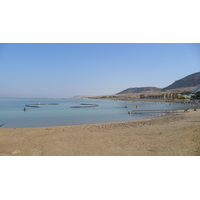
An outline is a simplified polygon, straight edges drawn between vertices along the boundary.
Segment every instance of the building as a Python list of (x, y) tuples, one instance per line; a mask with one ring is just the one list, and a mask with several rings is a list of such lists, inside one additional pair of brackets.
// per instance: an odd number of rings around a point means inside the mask
[(181, 95), (180, 94), (170, 93), (171, 94), (166, 93), (165, 94), (153, 95), (146, 95), (142, 94), (140, 95), (140, 99), (166, 99), (167, 100), (168, 99), (172, 100), (173, 99), (178, 99)]

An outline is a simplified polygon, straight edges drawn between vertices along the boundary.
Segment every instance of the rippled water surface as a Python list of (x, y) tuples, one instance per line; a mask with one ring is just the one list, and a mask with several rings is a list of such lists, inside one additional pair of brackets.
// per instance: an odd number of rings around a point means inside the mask
[[(140, 115), (128, 114), (128, 110), (132, 110), (167, 109), (172, 109), (177, 108), (183, 106), (179, 104), (174, 104), (155, 102), (142, 102), (120, 101), (107, 100), (89, 99), (30, 99), (0, 98), (0, 124), (2, 128), (11, 128), (34, 127), (61, 126), (71, 125), (88, 124), (110, 122), (132, 120), (153, 117), (148, 115)], [(26, 107), (25, 104), (40, 104), (40, 107)], [(84, 104), (96, 104), (99, 106), (93, 107), (84, 107)], [(81, 108), (70, 108), (73, 107), (80, 107)], [(25, 108), (27, 109), (26, 111), (22, 110)]]

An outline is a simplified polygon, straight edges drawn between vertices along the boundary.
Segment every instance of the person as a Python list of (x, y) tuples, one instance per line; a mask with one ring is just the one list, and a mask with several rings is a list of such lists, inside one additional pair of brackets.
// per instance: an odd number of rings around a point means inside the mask
[(27, 111), (27, 109), (25, 108), (22, 110)]

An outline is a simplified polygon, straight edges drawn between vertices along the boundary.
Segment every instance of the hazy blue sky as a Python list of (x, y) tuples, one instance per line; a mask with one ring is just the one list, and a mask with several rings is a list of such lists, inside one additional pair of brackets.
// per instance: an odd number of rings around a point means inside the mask
[(10, 96), (23, 97), (71, 97), (77, 95), (101, 95), (114, 94), (130, 87), (138, 87), (153, 86), (162, 88), (167, 86), (175, 81), (188, 75), (200, 71), (200, 44), (162, 44), (158, 43), (154, 44), (148, 43), (129, 43), (125, 44), (121, 43), (91, 43), (87, 44), (83, 43), (67, 43), (59, 44), (55, 43), (47, 44), (49, 43), (39, 44), (31, 43), (25, 44), (12, 43), (4, 44), (0, 44), (0, 67), (1, 71), (0, 88), (0, 97)]

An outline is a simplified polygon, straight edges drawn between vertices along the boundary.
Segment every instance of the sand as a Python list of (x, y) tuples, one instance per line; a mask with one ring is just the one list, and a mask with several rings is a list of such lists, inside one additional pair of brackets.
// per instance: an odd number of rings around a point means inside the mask
[(181, 112), (178, 114), (169, 115), (158, 117), (139, 120), (120, 122), (85, 125), (34, 128), (0, 128), (0, 155), (3, 156), (200, 156), (200, 110), (197, 111), (191, 110), (187, 113)]

